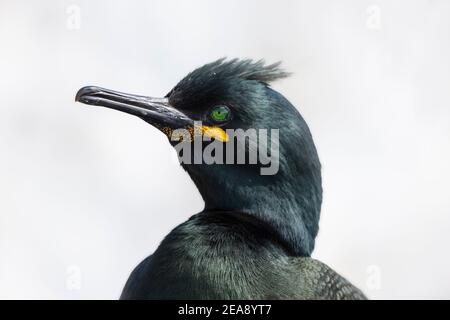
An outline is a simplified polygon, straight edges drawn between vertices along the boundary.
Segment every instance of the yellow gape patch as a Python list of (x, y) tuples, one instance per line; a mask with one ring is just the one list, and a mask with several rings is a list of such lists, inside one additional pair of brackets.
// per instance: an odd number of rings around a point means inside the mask
[(222, 142), (227, 142), (229, 138), (227, 134), (223, 129), (219, 127), (201, 126), (201, 130), (203, 134), (210, 137)]

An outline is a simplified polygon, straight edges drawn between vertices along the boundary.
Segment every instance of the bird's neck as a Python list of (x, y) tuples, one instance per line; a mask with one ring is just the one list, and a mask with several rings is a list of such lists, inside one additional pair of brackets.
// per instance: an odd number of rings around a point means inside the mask
[(315, 238), (317, 234), (322, 197), (320, 172), (305, 170), (293, 179), (283, 174), (276, 178), (268, 178), (245, 179), (241, 176), (235, 175), (236, 181), (228, 175), (222, 179), (217, 178), (211, 181), (204, 175), (197, 177), (194, 172), (190, 174), (199, 189), (205, 202), (205, 211), (220, 210), (243, 212), (265, 223), (274, 231), (295, 256), (310, 256), (314, 248)]

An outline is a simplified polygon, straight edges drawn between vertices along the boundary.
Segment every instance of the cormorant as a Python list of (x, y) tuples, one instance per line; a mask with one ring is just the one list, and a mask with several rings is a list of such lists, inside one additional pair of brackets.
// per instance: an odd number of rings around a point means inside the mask
[[(182, 136), (181, 142), (190, 146), (201, 137), (208, 142), (192, 153), (201, 152), (213, 142), (229, 145), (228, 133), (230, 129), (278, 130), (278, 140), (272, 140), (271, 144), (276, 147), (278, 167), (274, 174), (262, 174), (263, 165), (260, 155), (255, 163), (212, 163), (185, 161), (181, 163), (197, 187), (205, 202), (205, 209), (172, 230), (164, 239), (154, 253), (139, 264), (131, 274), (122, 292), (121, 299), (366, 299), (362, 292), (326, 265), (310, 257), (317, 233), (322, 199), (321, 166), (309, 128), (295, 107), (282, 95), (270, 87), (269, 83), (290, 75), (279, 68), (279, 63), (267, 65), (263, 61), (218, 59), (195, 70), (182, 79), (163, 99), (127, 94), (92, 86), (84, 87), (78, 91), (75, 101), (114, 109), (135, 115), (159, 129), (169, 137), (178, 129), (187, 129), (191, 136)], [(246, 156), (255, 151), (254, 136), (248, 136), (241, 146)], [(238, 147), (234, 146), (230, 152), (226, 147), (221, 158), (230, 153), (235, 161)], [(180, 142), (169, 140), (173, 146)]]

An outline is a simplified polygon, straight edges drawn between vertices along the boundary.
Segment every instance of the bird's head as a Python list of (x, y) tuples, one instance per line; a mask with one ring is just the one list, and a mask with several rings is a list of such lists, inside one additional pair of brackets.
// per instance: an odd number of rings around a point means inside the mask
[(192, 178), (203, 197), (206, 210), (238, 211), (249, 214), (270, 224), (294, 255), (309, 255), (312, 251), (317, 233), (322, 195), (320, 165), (316, 150), (308, 127), (298, 111), (279, 93), (270, 88), (269, 83), (289, 75), (279, 68), (279, 64), (265, 65), (263, 61), (221, 59), (196, 69), (184, 78), (163, 98), (153, 98), (145, 96), (128, 94), (91, 86), (80, 89), (76, 96), (76, 100), (85, 104), (101, 106), (125, 112), (136, 116), (151, 124), (167, 135), (171, 143), (176, 149), (182, 165)]

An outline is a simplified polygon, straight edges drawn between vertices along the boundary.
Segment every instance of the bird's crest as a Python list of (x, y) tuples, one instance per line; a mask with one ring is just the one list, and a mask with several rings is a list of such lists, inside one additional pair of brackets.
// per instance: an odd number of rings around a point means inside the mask
[(204, 65), (191, 72), (180, 81), (167, 95), (168, 98), (170, 95), (173, 101), (181, 96), (184, 100), (190, 96), (194, 96), (199, 92), (206, 93), (216, 89), (224, 83), (235, 80), (246, 80), (257, 81), (267, 86), (272, 82), (276, 80), (288, 77), (290, 73), (283, 70), (280, 66), (281, 62), (266, 65), (264, 60), (254, 61), (250, 59), (232, 59), (222, 58)]
[(216, 75), (219, 77), (233, 77), (242, 79), (259, 81), (267, 84), (278, 79), (287, 77), (291, 74), (280, 68), (281, 62), (274, 63), (269, 65), (266, 65), (264, 60), (254, 61), (250, 59), (235, 59), (227, 60), (227, 58), (222, 58), (194, 70), (191, 74), (187, 75), (192, 77), (203, 74)]
[(217, 78), (221, 79), (232, 78), (238, 78), (246, 80), (253, 80), (261, 82), (267, 85), (271, 82), (280, 79), (285, 78), (291, 75), (291, 73), (287, 72), (280, 68), (281, 62), (277, 62), (269, 65), (266, 65), (264, 60), (253, 61), (252, 59), (237, 59), (237, 58), (229, 60), (225, 57), (202, 66), (189, 73), (178, 85), (181, 86), (187, 82), (197, 81), (206, 79)]

